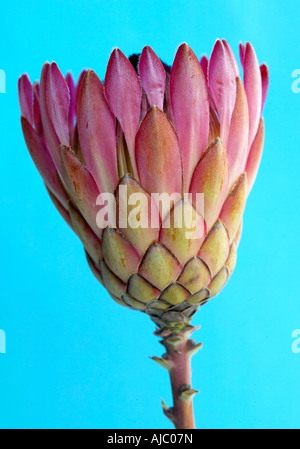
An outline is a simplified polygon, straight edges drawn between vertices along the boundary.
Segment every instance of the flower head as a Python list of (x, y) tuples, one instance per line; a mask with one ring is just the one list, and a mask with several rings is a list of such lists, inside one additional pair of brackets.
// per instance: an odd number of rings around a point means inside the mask
[[(255, 180), (263, 148), (264, 128), (262, 113), (268, 86), (268, 70), (265, 64), (260, 67), (251, 43), (240, 46), (240, 58), (244, 73), (242, 83), (237, 62), (229, 45), (225, 40), (217, 40), (209, 60), (204, 56), (200, 62), (188, 44), (182, 44), (177, 51), (172, 67), (163, 64), (150, 47), (145, 47), (140, 55), (129, 59), (118, 49), (112, 50), (103, 84), (93, 70), (83, 71), (76, 85), (70, 73), (64, 78), (55, 63), (43, 65), (40, 83), (32, 86), (26, 74), (19, 79), (22, 130), (30, 153), (47, 187), (50, 197), (61, 214), (82, 241), (92, 271), (118, 303), (148, 313), (160, 327), (168, 323), (187, 322), (198, 308), (222, 289), (234, 269), (246, 200)], [(106, 208), (107, 194), (113, 195), (115, 201), (110, 213)], [(199, 205), (196, 194), (203, 194), (203, 201)], [(109, 214), (105, 227), (99, 225)], [(179, 227), (177, 220), (184, 217)]]

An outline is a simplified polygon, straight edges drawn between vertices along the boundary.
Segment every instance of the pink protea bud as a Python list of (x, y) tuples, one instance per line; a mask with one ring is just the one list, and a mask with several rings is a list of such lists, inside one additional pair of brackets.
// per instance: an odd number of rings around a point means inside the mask
[[(183, 385), (178, 385), (176, 362), (185, 363), (189, 356), (190, 321), (197, 308), (219, 293), (233, 272), (241, 233), (244, 208), (259, 167), (264, 141), (264, 123), (262, 115), (269, 83), (268, 67), (264, 64), (259, 66), (252, 44), (240, 45), (240, 59), (244, 74), (242, 81), (236, 59), (226, 40), (217, 40), (210, 57), (198, 58), (186, 42), (179, 47), (171, 68), (163, 63), (150, 47), (145, 47), (140, 56), (136, 55), (128, 59), (119, 49), (113, 49), (103, 83), (93, 70), (83, 71), (76, 84), (70, 73), (64, 78), (55, 63), (43, 65), (40, 83), (32, 86), (26, 74), (19, 79), (19, 93), (23, 134), (30, 154), (41, 175), (55, 206), (83, 243), (89, 264), (96, 277), (106, 288), (115, 301), (124, 306), (147, 313), (158, 326), (169, 356), (168, 362), (164, 362), (170, 372), (174, 395), (174, 409), (168, 413), (177, 427), (193, 425), (192, 420), (180, 420), (190, 412), (189, 402), (195, 391), (190, 388), (182, 389), (189, 379), (182, 379)], [(176, 340), (183, 355), (179, 357), (174, 347)]]

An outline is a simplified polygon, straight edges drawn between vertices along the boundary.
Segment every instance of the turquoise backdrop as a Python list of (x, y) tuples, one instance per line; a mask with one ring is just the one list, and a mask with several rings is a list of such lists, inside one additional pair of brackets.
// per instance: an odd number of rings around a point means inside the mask
[(154, 327), (145, 315), (125, 310), (115, 304), (89, 271), (80, 242), (66, 226), (52, 205), (26, 149), (20, 127), (17, 88), (18, 77), (26, 71), (32, 80), (39, 79), (42, 63), (55, 60), (64, 74), (70, 68), (76, 78), (83, 67), (92, 68), (103, 78), (111, 49), (117, 45), (126, 54), (141, 51), (144, 45), (150, 45), (164, 61), (171, 63), (179, 44), (186, 40), (198, 55), (210, 53), (216, 38), (226, 38), (238, 56), (238, 42), (250, 41), (255, 48), (260, 62), (267, 61), (270, 70), (271, 84), (265, 110), (266, 136), (264, 153), (258, 178), (247, 205), (237, 267), (225, 290), (202, 309), (193, 322), (202, 326), (195, 337), (204, 343), (203, 350), (193, 360), (193, 386), (202, 392), (194, 399), (198, 428), (299, 428), (300, 375), (300, 354), (292, 350), (292, 332), (300, 327), (299, 268), (299, 232), (300, 94), (292, 92), (292, 72), (300, 69), (299, 2), (291, 0), (283, 2), (254, 0), (247, 2), (231, 0), (87, 1), (55, 0), (43, 2), (10, 0), (0, 3), (0, 69), (6, 73), (6, 93), (0, 93), (0, 140), (1, 162), (0, 191), (1, 278), (0, 321), (1, 336), (6, 335), (6, 354), (0, 354), (0, 428), (171, 428), (170, 423), (161, 415), (160, 402), (162, 396), (169, 405), (171, 401), (167, 374), (147, 357), (161, 354), (162, 349), (153, 335)]

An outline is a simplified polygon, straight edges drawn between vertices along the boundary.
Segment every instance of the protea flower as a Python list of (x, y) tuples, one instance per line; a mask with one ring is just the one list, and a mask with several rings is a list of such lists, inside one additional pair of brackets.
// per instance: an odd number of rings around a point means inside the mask
[[(242, 228), (242, 218), (247, 197), (254, 183), (262, 153), (264, 134), (262, 113), (268, 86), (268, 71), (266, 65), (259, 66), (254, 50), (250, 43), (240, 46), (240, 60), (245, 73), (242, 82), (236, 60), (226, 40), (217, 40), (210, 59), (203, 57), (200, 62), (187, 44), (182, 44), (177, 51), (172, 67), (163, 64), (150, 47), (145, 47), (140, 55), (134, 55), (128, 60), (119, 49), (112, 50), (103, 84), (93, 70), (83, 71), (76, 86), (71, 75), (63, 76), (55, 63), (43, 65), (40, 83), (32, 86), (26, 74), (19, 79), (19, 92), (22, 114), (21, 121), (26, 144), (55, 206), (83, 243), (91, 270), (118, 304), (147, 313), (158, 326), (156, 334), (160, 336), (167, 351), (163, 358), (153, 358), (169, 370), (175, 406), (169, 409), (163, 404), (164, 411), (177, 428), (194, 428), (192, 397), (196, 391), (191, 388), (189, 357), (201, 347), (188, 338), (194, 329), (189, 322), (198, 308), (220, 292), (233, 272)], [(115, 202), (113, 210), (106, 209), (106, 194), (114, 195)], [(204, 204), (197, 204), (197, 194), (204, 194)], [(178, 226), (177, 220), (179, 216), (190, 217)], [(136, 205), (128, 200), (134, 194), (138, 194)], [(139, 226), (132, 225), (132, 214)], [(162, 195), (160, 202), (153, 194)], [(168, 195), (173, 197), (173, 202), (167, 201)], [(105, 226), (98, 226), (101, 219)]]

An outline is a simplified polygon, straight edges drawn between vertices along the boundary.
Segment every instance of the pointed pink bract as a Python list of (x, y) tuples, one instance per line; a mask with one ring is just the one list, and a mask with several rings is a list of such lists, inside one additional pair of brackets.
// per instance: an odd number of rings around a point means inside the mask
[(141, 86), (137, 75), (132, 65), (123, 53), (119, 49), (115, 49), (112, 53), (109, 60), (105, 80), (105, 93), (112, 111), (119, 121), (123, 130), (127, 144), (133, 169), (134, 175), (137, 176), (136, 164), (134, 154), (134, 146), (136, 133), (139, 125), (141, 98)]
[(68, 204), (68, 198), (59, 180), (55, 166), (50, 154), (42, 138), (37, 133), (25, 117), (21, 117), (21, 121), (22, 129), (26, 144), (33, 161), (35, 164), (42, 178), (47, 186), (51, 191), (59, 200), (67, 210)]
[(59, 172), (62, 170), (59, 148), (60, 144), (69, 145), (68, 132), (68, 121), (70, 98), (68, 86), (63, 76), (55, 63), (50, 64), (46, 63), (42, 70), (40, 88), (40, 104), (43, 127), (52, 157)]
[(69, 134), (70, 142), (72, 141), (75, 122), (76, 114), (76, 103), (75, 105), (76, 97), (75, 99), (76, 90), (75, 83), (73, 78), (70, 72), (68, 72), (65, 79), (69, 89), (70, 97), (70, 101), (68, 118), (68, 122)]
[(147, 46), (143, 50), (140, 58), (139, 65), (139, 73), (142, 83), (144, 89), (146, 93), (150, 107), (156, 105), (163, 111), (164, 97), (166, 74), (163, 65), (151, 47)]
[(247, 42), (245, 51), (244, 70), (244, 84), (247, 97), (249, 113), (249, 146), (251, 145), (255, 137), (258, 127), (261, 114), (262, 98), (262, 85), (260, 69), (255, 52), (251, 44)]
[[(219, 137), (216, 140), (212, 142), (203, 155), (196, 167), (193, 175), (189, 191), (192, 195), (192, 201), (196, 207), (197, 194), (204, 194), (204, 217), (207, 227), (208, 232), (215, 222), (219, 215), (223, 202), (226, 197), (228, 189), (228, 163), (226, 151)], [(202, 213), (201, 209), (199, 212)]]
[(181, 153), (183, 168), (183, 189), (187, 193), (194, 169), (208, 143), (209, 125), (209, 105), (206, 81), (199, 62), (195, 54), (187, 44), (182, 44), (178, 50), (172, 67), (170, 83), (171, 98), (174, 117)]
[(234, 110), (232, 116), (230, 127), (227, 147), (227, 151), (229, 166), (229, 189), (232, 185), (243, 171), (244, 169), (248, 154), (249, 118), (247, 99), (243, 85), (239, 77), (236, 80), (236, 101)]
[(78, 100), (78, 130), (82, 153), (87, 167), (92, 174), (101, 192), (113, 192), (118, 182), (116, 144), (116, 127), (115, 118), (110, 109), (106, 100), (102, 83), (96, 74), (90, 69), (86, 74), (82, 82)]
[(265, 103), (267, 95), (269, 84), (269, 70), (266, 64), (262, 64), (260, 67), (261, 76), (262, 80), (262, 102), (261, 111), (263, 110)]
[(212, 53), (209, 65), (209, 85), (212, 95), (215, 104), (220, 118), (220, 136), (226, 148), (227, 142), (230, 123), (231, 118), (235, 103), (236, 91), (236, 85), (235, 80), (236, 76), (234, 68), (226, 49), (222, 41), (217, 40)]
[(136, 137), (136, 157), (138, 172), (141, 184), (150, 193), (166, 193), (171, 194), (181, 192), (182, 175), (181, 160), (177, 136), (173, 127), (163, 112), (157, 107), (152, 107), (142, 122)]
[(224, 38), (222, 41), (223, 44), (228, 57), (231, 64), (236, 77), (240, 77), (238, 65), (236, 59), (232, 50), (230, 46), (226, 40)]
[(77, 82), (75, 96), (75, 106), (76, 112), (77, 114), (77, 110), (78, 98), (82, 82), (87, 72), (88, 71), (84, 69), (80, 74)]
[(101, 235), (101, 231), (97, 226), (96, 218), (99, 210), (96, 205), (97, 199), (100, 193), (98, 188), (91, 174), (88, 170), (77, 158), (70, 148), (63, 145), (60, 148), (63, 172), (63, 178), (69, 193), (79, 211), (92, 228), (96, 235)]
[(252, 188), (257, 175), (258, 170), (260, 163), (262, 155), (264, 139), (264, 122), (262, 118), (261, 118), (257, 133), (251, 147), (246, 165), (246, 169), (245, 170), (247, 174), (247, 178), (248, 194), (249, 194)]
[(43, 127), (42, 123), (40, 107), (39, 98), (39, 86), (38, 82), (35, 82), (33, 86), (33, 118), (34, 126), (38, 134), (41, 135), (43, 134)]
[(201, 67), (205, 78), (206, 82), (208, 82), (208, 64), (209, 64), (207, 56), (205, 56), (205, 55), (201, 57), (200, 62)]
[(245, 55), (245, 47), (241, 42), (239, 45), (239, 55), (241, 64), (244, 69)]
[(19, 98), (22, 116), (26, 118), (31, 125), (33, 124), (33, 89), (30, 81), (27, 75), (25, 74), (19, 78), (18, 85)]

